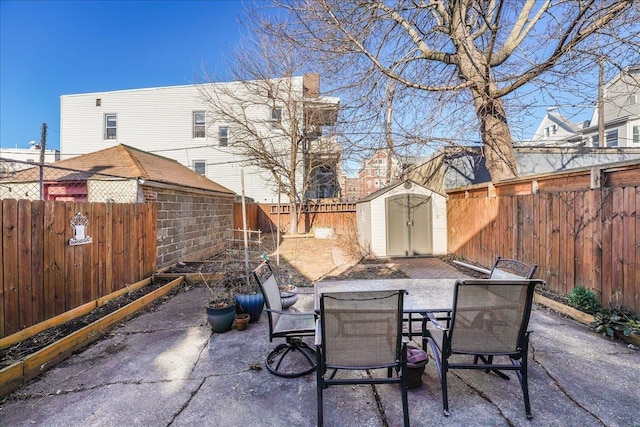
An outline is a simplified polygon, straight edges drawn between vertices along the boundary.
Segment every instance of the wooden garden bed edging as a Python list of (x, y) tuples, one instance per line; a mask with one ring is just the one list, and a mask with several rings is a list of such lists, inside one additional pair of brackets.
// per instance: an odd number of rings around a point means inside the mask
[(166, 295), (176, 286), (181, 284), (185, 278), (179, 277), (173, 281), (113, 312), (87, 326), (68, 335), (48, 346), (1, 370), (0, 371), (0, 398), (32, 379), (69, 356), (75, 351), (100, 338), (116, 323), (131, 318), (135, 313), (156, 300)]
[(152, 278), (149, 277), (119, 290), (89, 302), (32, 326), (0, 339), (0, 350), (7, 348), (19, 342), (29, 338), (38, 333), (55, 326), (65, 323), (78, 317), (80, 317), (103, 305), (107, 302), (120, 296), (148, 285), (152, 282)]
[(595, 320), (593, 316), (587, 313), (585, 313), (572, 307), (568, 306), (556, 301), (538, 294), (534, 294), (534, 302), (545, 306), (553, 310), (569, 317), (583, 324), (588, 325)]

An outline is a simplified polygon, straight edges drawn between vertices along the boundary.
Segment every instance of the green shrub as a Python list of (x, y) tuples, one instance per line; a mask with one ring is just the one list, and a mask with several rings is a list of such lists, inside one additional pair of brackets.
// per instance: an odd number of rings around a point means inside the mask
[(595, 293), (589, 290), (583, 286), (579, 285), (569, 292), (567, 296), (569, 305), (579, 310), (590, 314), (594, 314), (600, 310), (601, 306), (596, 297)]
[(615, 330), (626, 336), (633, 334), (640, 335), (640, 320), (632, 313), (624, 309), (619, 305), (610, 304), (609, 308), (603, 308), (594, 316), (595, 320), (589, 325), (597, 332), (610, 337), (614, 337)]

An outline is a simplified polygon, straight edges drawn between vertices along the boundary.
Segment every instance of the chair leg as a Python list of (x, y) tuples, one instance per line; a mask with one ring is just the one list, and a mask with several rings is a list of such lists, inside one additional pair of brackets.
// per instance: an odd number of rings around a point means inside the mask
[(517, 365), (519, 364), (520, 368), (516, 373), (522, 389), (524, 401), (526, 418), (530, 419), (532, 418), (528, 388), (528, 366), (526, 352), (525, 355), (519, 363), (516, 359), (511, 359), (512, 364)]
[(323, 390), (325, 387), (323, 380), (324, 373), (321, 365), (321, 354), (319, 349), (316, 351), (317, 361), (316, 377), (317, 381), (317, 423), (318, 427), (323, 427)]
[(402, 373), (401, 386), (403, 411), (404, 426), (409, 427), (410, 425), (409, 421), (408, 398), (408, 391), (406, 375), (407, 374), (406, 370)]
[(439, 377), (441, 385), (442, 392), (443, 410), (445, 416), (450, 416), (448, 405), (447, 378), (446, 380), (447, 368), (447, 362), (442, 356), (442, 354), (433, 340), (431, 339), (429, 343), (433, 357)]
[(446, 365), (447, 363), (445, 359), (442, 363), (444, 369), (441, 375), (442, 398), (443, 400), (443, 409), (444, 415), (448, 417), (450, 415), (448, 401), (448, 393)]

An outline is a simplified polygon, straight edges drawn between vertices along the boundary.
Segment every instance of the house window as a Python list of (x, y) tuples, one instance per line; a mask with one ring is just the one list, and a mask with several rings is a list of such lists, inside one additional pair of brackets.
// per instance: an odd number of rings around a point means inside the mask
[(593, 147), (598, 147), (599, 145), (599, 139), (598, 135), (595, 135), (591, 136), (591, 143)]
[(228, 146), (229, 142), (229, 128), (227, 127), (219, 127), (218, 134), (219, 146)]
[(618, 145), (618, 129), (606, 132), (606, 136), (605, 138), (607, 147), (617, 147)]
[(640, 144), (640, 126), (633, 126), (632, 137), (632, 142), (635, 144)]
[(193, 114), (193, 138), (205, 138), (206, 134), (206, 116), (204, 111), (194, 111)]
[(282, 119), (282, 109), (280, 108), (272, 108), (271, 113), (271, 118), (272, 126), (274, 127), (278, 127), (281, 125)]
[(106, 114), (105, 119), (104, 140), (117, 140), (117, 114)]
[(201, 175), (206, 175), (206, 162), (203, 160), (195, 160), (197, 161), (193, 161), (193, 170), (197, 173)]
[(630, 95), (628, 101), (628, 105), (635, 105), (637, 102), (637, 95), (638, 94), (634, 93)]

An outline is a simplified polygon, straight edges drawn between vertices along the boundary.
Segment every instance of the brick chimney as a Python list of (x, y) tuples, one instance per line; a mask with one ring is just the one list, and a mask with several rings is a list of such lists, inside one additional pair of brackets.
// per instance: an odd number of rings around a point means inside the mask
[(320, 75), (317, 73), (305, 73), (303, 77), (303, 96), (309, 98), (317, 98), (319, 95)]

